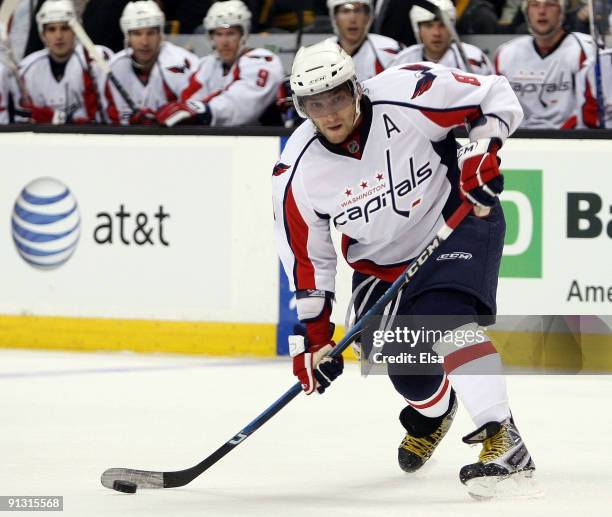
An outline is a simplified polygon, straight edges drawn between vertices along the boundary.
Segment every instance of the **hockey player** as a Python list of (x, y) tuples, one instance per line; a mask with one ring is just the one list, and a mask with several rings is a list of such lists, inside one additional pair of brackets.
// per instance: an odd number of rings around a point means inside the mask
[(372, 77), (389, 67), (392, 60), (402, 48), (402, 44), (386, 36), (368, 33), (373, 20), (373, 8), (371, 0), (327, 0), (327, 6), (334, 31), (337, 36), (337, 42), (353, 59), (355, 65), (358, 80), (363, 81)]
[[(505, 77), (469, 75), (428, 62), (391, 68), (360, 86), (351, 58), (329, 39), (321, 43), (299, 50), (294, 61), (291, 76), (294, 103), (299, 114), (307, 119), (290, 138), (272, 173), (276, 244), (292, 289), (296, 292), (298, 317), (306, 328), (306, 338), (291, 336), (290, 345), (294, 372), (306, 393), (323, 392), (342, 371), (342, 359), (325, 357), (335, 345), (331, 338), (330, 318), (335, 289), (336, 257), (330, 233), (332, 223), (342, 234), (342, 253), (354, 271), (352, 295), (357, 318), (371, 307), (431, 239), (465, 197), (486, 217), (468, 216), (390, 306), (396, 315), (462, 315), (461, 320), (472, 327), (481, 315), (489, 317), (494, 313), (498, 271), (502, 252), (505, 223), (497, 195), (504, 189), (497, 152), (521, 121), (522, 110)], [(450, 342), (431, 344), (444, 359), (444, 366), (423, 364), (425, 375), (389, 373), (395, 389), (409, 402), (399, 417), (407, 433), (399, 449), (400, 468), (412, 473), (426, 462), (448, 429), (457, 408), (455, 391), (478, 428), (463, 439), (467, 443), (483, 443), (479, 461), (461, 468), (460, 478), (476, 496), (490, 494), (484, 487), (508, 476), (529, 476), (535, 467), (510, 414), (500, 357), (484, 332), (468, 344)], [(471, 142), (458, 151), (452, 128), (466, 125)], [(444, 260), (452, 251), (462, 251), (469, 260)], [(369, 344), (362, 342), (366, 355)]]
[[(577, 127), (600, 128), (600, 124), (595, 76), (595, 57), (587, 61), (579, 73), (577, 80), (577, 95), (578, 105), (576, 110), (578, 122)], [(605, 128), (612, 128), (612, 49), (607, 49), (600, 52), (600, 63), (602, 95)]]
[[(469, 64), (464, 63), (456, 43), (451, 41), (451, 34), (442, 21), (432, 13), (418, 6), (413, 6), (410, 11), (410, 20), (415, 36), (420, 43), (409, 47), (399, 53), (392, 62), (392, 65), (405, 64), (423, 61), (438, 63), (445, 66), (461, 69), (465, 71), (486, 75), (493, 73), (492, 65), (484, 52), (477, 47), (466, 43), (462, 43), (462, 48)], [(449, 19), (454, 25), (456, 18), (456, 12), (453, 3), (449, 0), (431, 0), (432, 3), (447, 13)]]
[(197, 56), (179, 46), (163, 40), (163, 29), (165, 22), (165, 16), (154, 0), (139, 0), (127, 3), (120, 18), (120, 26), (126, 40), (126, 48), (115, 56), (111, 63), (112, 72), (138, 109), (133, 113), (128, 103), (111, 82), (107, 81), (105, 90), (108, 101), (108, 115), (111, 122), (125, 125), (151, 124), (156, 123), (156, 115), (159, 110), (178, 99), (198, 61)]
[(525, 116), (521, 127), (530, 128), (559, 128), (564, 129), (575, 128), (577, 121), (573, 111), (577, 101), (576, 90), (576, 76), (586, 60), (594, 55), (594, 45), (591, 37), (582, 33), (566, 32), (562, 26), (567, 6), (566, 0), (523, 0), (522, 7), (531, 35), (521, 36), (502, 45), (498, 48), (495, 59), (495, 72), (507, 77), (522, 105)]
[[(16, 103), (20, 118), (24, 117), (32, 122), (58, 124), (104, 122), (102, 98), (103, 73), (80, 44), (77, 44), (75, 35), (67, 22), (76, 16), (74, 6), (71, 0), (46, 0), (35, 17), (39, 34), (46, 47), (25, 57), (20, 64), (20, 72), (26, 93), (22, 98), (16, 90)], [(110, 59), (112, 53), (107, 47), (97, 47), (106, 59)]]
[(216, 126), (257, 125), (267, 109), (273, 109), (277, 93), (282, 82), (283, 72), (281, 61), (276, 55), (267, 50), (260, 48), (253, 49), (245, 47), (250, 27), (251, 13), (243, 2), (236, 0), (213, 3), (204, 19), (204, 25), (215, 50), (212, 54), (202, 59), (181, 95), (181, 101), (172, 104), (158, 114), (159, 123), (169, 126), (185, 121)]

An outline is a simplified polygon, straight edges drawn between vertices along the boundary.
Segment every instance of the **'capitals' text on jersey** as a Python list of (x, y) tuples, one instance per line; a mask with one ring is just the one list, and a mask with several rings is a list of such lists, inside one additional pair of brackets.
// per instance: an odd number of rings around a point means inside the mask
[(585, 61), (593, 55), (594, 46), (590, 36), (574, 32), (565, 34), (557, 46), (544, 56), (539, 53), (533, 36), (522, 36), (505, 43), (498, 48), (495, 59), (495, 67), (496, 73), (506, 76), (510, 82), (524, 110), (525, 117), (522, 126), (528, 128), (572, 128), (576, 126), (575, 108), (577, 99), (575, 86), (576, 76)]
[(522, 110), (505, 77), (472, 75), (430, 63), (421, 63), (391, 68), (363, 84), (365, 93), (362, 103), (363, 121), (343, 145), (333, 145), (318, 135), (311, 121), (303, 123), (290, 138), (273, 172), (273, 197), (277, 248), (293, 290), (312, 289), (335, 292), (336, 257), (330, 234), (331, 224), (342, 233), (342, 252), (347, 261), (354, 269), (390, 282), (402, 273), (408, 263), (435, 234), (461, 201), (458, 190), (457, 144), (451, 132), (453, 128), (485, 117), (504, 127), (505, 134), (511, 134), (521, 122)]

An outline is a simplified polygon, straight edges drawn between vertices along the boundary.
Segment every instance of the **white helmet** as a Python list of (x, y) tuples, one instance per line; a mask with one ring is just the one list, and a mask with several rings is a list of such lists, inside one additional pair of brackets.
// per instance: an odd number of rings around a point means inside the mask
[(249, 34), (251, 18), (251, 13), (245, 4), (239, 0), (229, 0), (225, 1), (218, 1), (212, 4), (207, 13), (203, 21), (204, 27), (208, 34), (212, 31), (219, 28), (226, 28), (234, 26), (240, 26), (242, 30), (241, 44), (244, 45)]
[(127, 38), (129, 31), (152, 27), (158, 27), (161, 33), (165, 24), (165, 16), (156, 2), (152, 0), (138, 0), (127, 3), (122, 13), (120, 20), (120, 27), (125, 37)]
[(76, 17), (76, 12), (72, 0), (46, 0), (36, 15), (36, 20), (39, 33), (42, 34), (45, 25), (51, 23), (67, 22)]
[(301, 47), (298, 51), (293, 62), (290, 81), (294, 106), (298, 114), (303, 118), (309, 118), (302, 104), (302, 98), (331, 90), (349, 81), (353, 94), (356, 98), (357, 114), (359, 113), (359, 91), (356, 75), (355, 66), (352, 59), (331, 37), (310, 47)]
[(337, 7), (347, 4), (363, 4), (369, 6), (370, 13), (369, 22), (366, 29), (366, 33), (368, 32), (373, 19), (373, 12), (372, 0), (327, 0), (327, 7), (329, 12), (329, 16), (332, 23), (333, 29), (335, 34), (339, 35), (337, 24), (335, 20), (335, 11)]
[[(414, 35), (417, 41), (421, 42), (419, 34), (419, 23), (435, 21), (436, 17), (433, 13), (421, 7), (414, 5), (410, 11), (410, 19)], [(454, 24), (456, 20), (456, 12), (454, 4), (449, 0), (430, 0), (430, 2), (446, 13), (452, 24)]]

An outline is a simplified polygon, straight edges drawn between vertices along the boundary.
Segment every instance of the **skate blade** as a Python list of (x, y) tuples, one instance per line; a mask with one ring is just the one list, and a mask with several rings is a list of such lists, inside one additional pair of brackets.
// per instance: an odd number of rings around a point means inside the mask
[(530, 470), (499, 477), (494, 476), (475, 478), (466, 482), (469, 495), (473, 498), (480, 501), (495, 499), (526, 499), (542, 497), (544, 495), (543, 491), (539, 489), (535, 481), (533, 471)]

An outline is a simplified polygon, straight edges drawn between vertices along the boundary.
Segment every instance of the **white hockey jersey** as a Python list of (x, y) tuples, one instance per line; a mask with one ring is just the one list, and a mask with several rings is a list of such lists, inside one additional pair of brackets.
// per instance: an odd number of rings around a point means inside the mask
[[(178, 100), (182, 91), (187, 84), (190, 75), (196, 67), (199, 59), (196, 55), (183, 48), (169, 42), (162, 42), (158, 58), (151, 71), (147, 82), (143, 83), (136, 74), (132, 59), (132, 49), (128, 48), (118, 53), (111, 62), (111, 69), (114, 75), (139, 110), (151, 109), (154, 113), (167, 104)], [(111, 122), (127, 125), (132, 114), (128, 104), (110, 81), (106, 81), (105, 93), (108, 103), (108, 116)]]
[(594, 46), (590, 36), (573, 32), (566, 34), (551, 52), (544, 56), (540, 54), (532, 36), (521, 36), (502, 45), (498, 48), (495, 59), (495, 69), (496, 73), (506, 76), (510, 82), (524, 110), (525, 116), (522, 127), (529, 128), (559, 128), (566, 129), (575, 127), (577, 122), (574, 112), (577, 100), (575, 84), (577, 75), (586, 60), (593, 56)]
[[(63, 77), (58, 81), (53, 74), (48, 50), (44, 49), (33, 53), (25, 57), (20, 64), (20, 73), (28, 95), (33, 105), (39, 107), (46, 107), (64, 111), (68, 122), (102, 122), (104, 118), (103, 86), (105, 78), (101, 69), (86, 54), (82, 45), (77, 44), (74, 51), (65, 66)], [(96, 46), (106, 60), (110, 60), (113, 54), (111, 50), (102, 46)], [(24, 104), (16, 91), (16, 105)]]
[(279, 57), (268, 50), (258, 48), (245, 50), (229, 69), (225, 68), (217, 53), (204, 57), (191, 77), (188, 85), (180, 96), (182, 100), (192, 99), (206, 102), (210, 109), (212, 117), (211, 126), (230, 126), (250, 124), (257, 124), (259, 118), (270, 105), (274, 102), (283, 78), (283, 69)]
[[(493, 73), (493, 68), (491, 62), (483, 51), (474, 45), (462, 43), (462, 47), (471, 67), (473, 73), (484, 75), (489, 75)], [(415, 44), (401, 51), (393, 60), (391, 64), (392, 66), (417, 62), (428, 61), (424, 53), (424, 44)], [(468, 71), (462, 59), (458, 49), (456, 43), (452, 43), (446, 52), (437, 63), (444, 66)]]
[(391, 282), (401, 274), (408, 263), (436, 233), (460, 202), (456, 142), (451, 132), (453, 128), (490, 115), (511, 134), (522, 120), (522, 109), (505, 77), (471, 75), (430, 63), (421, 63), (392, 68), (364, 83), (366, 95), (362, 103), (363, 121), (342, 145), (334, 145), (319, 137), (311, 121), (304, 122), (290, 138), (273, 172), (273, 201), (277, 247), (292, 290), (313, 289), (335, 292), (336, 257), (330, 234), (331, 224), (342, 233), (342, 252), (349, 265), (358, 271)]
[(11, 91), (11, 75), (9, 70), (0, 62), (0, 124), (9, 124), (9, 119), (8, 104)]
[[(587, 61), (578, 75), (577, 84), (577, 96), (578, 104), (576, 108), (576, 114), (578, 121), (577, 127), (582, 128), (599, 128), (599, 117), (597, 101), (597, 93), (595, 79), (595, 57)], [(601, 82), (603, 97), (605, 124), (605, 128), (612, 128), (612, 49), (607, 49), (600, 52), (600, 64)]]
[[(391, 66), (391, 62), (403, 48), (402, 44), (388, 37), (370, 33), (359, 47), (351, 56), (355, 65), (357, 79), (361, 82), (371, 78)], [(338, 44), (338, 38), (332, 37), (331, 39)]]

